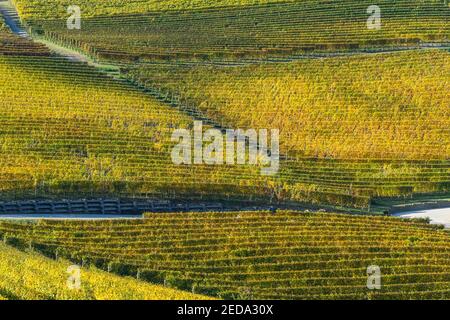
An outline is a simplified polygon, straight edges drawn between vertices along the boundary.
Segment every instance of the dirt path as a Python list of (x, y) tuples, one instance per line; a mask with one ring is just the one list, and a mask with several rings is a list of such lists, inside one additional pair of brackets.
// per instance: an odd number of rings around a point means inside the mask
[(16, 9), (14, 5), (9, 1), (0, 0), (0, 14), (4, 19), (6, 24), (14, 34), (34, 41), (34, 42), (43, 44), (52, 52), (71, 61), (76, 62), (86, 63), (102, 70), (113, 76), (117, 76), (120, 70), (119, 67), (98, 63), (82, 53), (65, 47), (44, 39), (31, 37), (21, 22)]
[(440, 208), (438, 209), (418, 210), (394, 214), (394, 216), (406, 218), (430, 218), (432, 224), (443, 224), (446, 228), (450, 228), (450, 208)]

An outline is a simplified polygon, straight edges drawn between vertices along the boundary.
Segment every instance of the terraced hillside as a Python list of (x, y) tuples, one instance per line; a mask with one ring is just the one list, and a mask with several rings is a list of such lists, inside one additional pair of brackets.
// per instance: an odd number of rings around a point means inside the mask
[[(0, 222), (0, 232), (8, 243), (13, 243), (17, 246), (32, 247), (48, 255), (68, 257), (74, 261), (83, 261), (123, 275), (137, 275), (142, 279), (200, 293), (226, 298), (289, 299), (450, 299), (450, 239), (448, 231), (440, 230), (423, 222), (368, 216), (355, 216), (320, 213), (280, 212), (274, 214), (263, 212), (164, 214), (149, 214), (145, 220), (84, 222), (64, 221), (42, 221), (28, 224), (9, 222)], [(367, 267), (377, 265), (381, 271), (381, 290), (368, 290), (367, 285)]]
[(172, 148), (171, 135), (176, 128), (192, 126), (193, 119), (123, 83), (112, 79), (92, 67), (52, 55), (45, 47), (14, 35), (4, 28), (0, 35), (0, 121), (1, 125), (0, 146), (0, 197), (5, 200), (44, 197), (89, 197), (97, 195), (124, 196), (146, 195), (164, 199), (189, 195), (191, 200), (208, 194), (223, 198), (255, 195), (270, 196), (270, 188), (258, 183), (260, 176), (255, 174), (259, 169), (253, 167), (221, 168), (198, 166), (194, 168), (175, 166), (169, 156)]
[(2, 200), (43, 198), (104, 197), (127, 197), (142, 196), (160, 199), (219, 200), (289, 200), (337, 204), (349, 206), (367, 208), (368, 198), (349, 194), (340, 190), (334, 192), (311, 185), (308, 177), (292, 174), (287, 166), (279, 176), (270, 179), (260, 175), (259, 168), (246, 166), (175, 166), (169, 155), (174, 144), (170, 139), (174, 129), (192, 127), (193, 118), (174, 109), (167, 104), (159, 102), (131, 86), (109, 78), (92, 67), (55, 56), (44, 47), (28, 40), (13, 35), (5, 28), (0, 35), (3, 43), (14, 43), (0, 48), (0, 99), (0, 119), (2, 130), (0, 141), (0, 186)]
[(114, 300), (118, 299), (155, 300), (169, 300), (182, 299), (186, 300), (207, 299), (209, 297), (192, 294), (142, 282), (135, 279), (122, 277), (104, 272), (96, 269), (81, 269), (80, 278), (80, 289), (71, 289), (67, 284), (70, 274), (67, 268), (72, 264), (67, 261), (56, 261), (46, 258), (39, 254), (31, 252), (25, 253), (0, 243), (0, 300), (19, 300), (70, 300), (74, 299), (87, 300)]
[(173, 143), (171, 137), (173, 130), (180, 128), (190, 128), (194, 122), (191, 118), (127, 85), (109, 78), (91, 67), (56, 57), (37, 57), (16, 56), (12, 57), (0, 57), (0, 120), (2, 131), (0, 139), (0, 163), (1, 197), (6, 198), (15, 198), (91, 196), (98, 195), (142, 195), (169, 198), (189, 195), (190, 199), (204, 195), (226, 198), (230, 195), (236, 197), (254, 195), (271, 195), (270, 184), (258, 182), (267, 179), (259, 175), (259, 168), (246, 166), (220, 167), (200, 165), (194, 167), (173, 165), (170, 154)]
[(285, 63), (267, 63), (242, 66), (209, 66), (193, 64), (155, 64), (141, 65), (129, 70), (128, 75), (147, 87), (171, 94), (180, 104), (193, 106), (202, 114), (226, 127), (251, 128), (280, 128), (281, 153), (289, 159), (284, 164), (298, 180), (336, 192), (365, 196), (388, 196), (401, 194), (431, 192), (448, 192), (450, 179), (450, 123), (449, 92), (450, 56), (448, 52), (439, 50), (420, 50), (406, 52), (321, 59), (308, 59)]
[[(449, 162), (447, 90), (448, 53), (438, 51), (389, 54), (384, 56), (339, 58), (227, 68), (177, 65), (140, 65), (132, 68), (128, 75), (163, 96), (175, 96), (213, 120), (229, 127), (281, 127), (283, 159), (278, 177), (267, 179), (260, 176), (256, 167), (181, 167), (173, 165), (170, 158), (170, 134), (176, 128), (192, 126), (193, 118), (156, 101), (129, 86), (110, 79), (90, 67), (54, 57), (25, 57), (25, 55), (50, 55), (44, 47), (5, 32), (1, 36), (16, 45), (2, 47), (2, 52), (17, 56), (2, 58), (2, 106), (4, 134), (2, 138), (2, 197), (7, 199), (52, 196), (60, 197), (105, 195), (144, 196), (168, 198), (241, 199), (285, 201), (290, 200), (368, 209), (370, 197), (408, 195), (427, 192), (448, 192)], [(34, 88), (25, 97), (21, 88)], [(328, 87), (333, 87), (333, 94), (327, 93)], [(25, 44), (21, 50), (16, 42)]]
[(126, 62), (144, 61), (158, 59), (213, 60), (217, 59), (234, 60), (311, 53), (345, 50), (352, 50), (417, 46), (424, 42), (438, 43), (449, 43), (449, 32), (450, 8), (440, 0), (413, 1), (407, 0), (394, 1), (386, 0), (378, 1), (382, 18), (382, 27), (378, 30), (368, 29), (367, 22), (370, 16), (366, 11), (374, 2), (367, 0), (346, 0), (324, 1), (310, 0), (288, 1), (207, 1), (129, 1), (124, 5), (120, 2), (86, 1), (78, 2), (82, 15), (82, 26), (80, 30), (69, 30), (66, 25), (68, 16), (67, 7), (73, 3), (65, 0), (15, 0), (21, 16), (36, 34), (80, 49), (97, 58)]
[(292, 158), (282, 161), (279, 175), (269, 178), (260, 175), (259, 168), (248, 166), (175, 166), (170, 156), (174, 143), (169, 140), (175, 128), (191, 128), (193, 119), (171, 107), (161, 103), (129, 86), (111, 79), (88, 66), (55, 57), (0, 56), (0, 120), (2, 129), (0, 159), (1, 195), (2, 199), (43, 197), (144, 196), (167, 199), (182, 198), (213, 200), (242, 199), (285, 201), (289, 200), (367, 208), (370, 196), (409, 194), (413, 192), (442, 192), (448, 189), (448, 162), (432, 158), (428, 161), (334, 160), (310, 157)]
[[(25, 49), (11, 52), (19, 57), (1, 59), (3, 128), (1, 164), (2, 198), (66, 197), (79, 196), (141, 196), (161, 198), (182, 198), (210, 200), (240, 200), (295, 201), (369, 209), (372, 196), (409, 196), (416, 193), (445, 193), (449, 188), (448, 95), (447, 91), (448, 55), (445, 51), (412, 51), (407, 53), (308, 60), (281, 64), (265, 64), (230, 67), (213, 67), (179, 64), (134, 64), (127, 67), (129, 76), (165, 101), (160, 103), (130, 86), (110, 79), (88, 66), (55, 58), (27, 57), (23, 55), (50, 55), (46, 49), (27, 40), (3, 32), (4, 39), (23, 42)], [(273, 178), (260, 177), (258, 168), (246, 167), (174, 166), (170, 158), (170, 135), (175, 128), (192, 127), (193, 115), (175, 110), (166, 103), (176, 106), (189, 105), (189, 109), (228, 127), (280, 127), (283, 160), (279, 174)], [(23, 3), (16, 1), (22, 16), (28, 22), (62, 6), (41, 6), (39, 1)], [(98, 23), (112, 7), (99, 3), (90, 14)], [(112, 37), (107, 43), (120, 45), (130, 52), (119, 35), (109, 32)], [(327, 13), (326, 9), (308, 12), (312, 19)], [(100, 42), (107, 37), (89, 30), (89, 34)], [(115, 8), (123, 15), (137, 3), (129, 2), (130, 7)], [(7, 46), (1, 49), (6, 55), (19, 46)], [(275, 5), (314, 5), (311, 1)], [(149, 43), (135, 42), (141, 52)], [(85, 32), (84, 26), (81, 31), (70, 30), (71, 36)], [(186, 27), (186, 17), (179, 15), (180, 23)], [(33, 88), (28, 95), (23, 95), (23, 88)], [(152, 33), (145, 29), (144, 38)], [(71, 43), (79, 47), (82, 42)]]
[[(419, 200), (428, 205), (448, 197), (450, 190), (450, 52), (450, 7), (445, 0), (380, 0), (376, 4), (381, 10), (381, 28), (368, 28), (371, 0), (78, 0), (12, 0), (33, 39), (11, 27), (10, 17), (0, 9), (0, 201), (29, 200), (2, 208), (38, 208), (32, 201), (39, 198), (41, 207), (75, 210), (74, 202), (87, 207), (87, 198), (119, 206), (138, 198), (162, 203), (173, 199), (188, 204), (211, 201), (243, 207), (325, 207), (353, 212), (384, 211), (391, 205)], [(67, 220), (0, 221), (0, 299), (202, 299), (206, 298), (247, 299), (450, 299), (450, 232), (425, 221), (319, 212), (264, 211), (163, 214), (147, 213), (144, 219), (83, 221)], [(261, 176), (261, 165), (175, 165), (170, 156), (176, 143), (171, 138), (175, 129), (192, 129), (195, 120), (203, 120), (206, 128), (280, 129), (281, 168), (275, 176)], [(81, 291), (67, 289), (67, 266), (73, 262), (84, 266)], [(75, 4), (81, 7), (81, 29), (68, 29), (68, 7)], [(368, 267), (381, 270), (381, 289), (368, 289)], [(0, 0), (0, 8), (15, 9)]]
[[(88, 17), (101, 15), (128, 14), (157, 11), (181, 10), (219, 7), (258, 5), (271, 3), (295, 1), (296, 0), (217, 0), (213, 2), (206, 0), (162, 0), (157, 2), (148, 0), (130, 0), (125, 2), (121, 0), (111, 0), (107, 2), (98, 0), (93, 2), (88, 0), (80, 0), (76, 3), (81, 7)], [(40, 0), (22, 1), (13, 0), (26, 18), (31, 17), (38, 11), (40, 16), (50, 19), (55, 17), (51, 12), (56, 12), (59, 17), (63, 17), (67, 7), (73, 4), (70, 0), (52, 0), (44, 2)]]
[(171, 92), (198, 107), (203, 114), (227, 127), (252, 128), (280, 128), (281, 151), (308, 157), (343, 159), (394, 159), (417, 160), (445, 160), (450, 158), (450, 121), (449, 94), (450, 52), (438, 50), (423, 50), (397, 53), (318, 59), (309, 59), (286, 63), (271, 63), (229, 67), (220, 66), (153, 64), (138, 66), (130, 74), (149, 87)]

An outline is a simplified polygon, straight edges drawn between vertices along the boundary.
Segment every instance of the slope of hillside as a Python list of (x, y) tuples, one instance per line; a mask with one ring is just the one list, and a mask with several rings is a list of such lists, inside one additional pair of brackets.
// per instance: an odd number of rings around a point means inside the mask
[[(130, 14), (156, 11), (179, 10), (220, 7), (247, 6), (281, 2), (294, 2), (299, 0), (217, 0), (213, 1), (207, 0), (161, 0), (157, 1), (149, 0), (128, 0), (124, 2), (123, 0), (110, 0), (107, 2), (100, 0), (78, 0), (77, 3), (82, 9), (88, 17), (101, 15)], [(56, 17), (64, 17), (68, 6), (75, 4), (69, 0), (49, 0), (45, 1), (37, 0), (28, 1), (18, 0), (13, 0), (21, 13), (25, 18), (32, 17), (37, 13), (43, 18), (52, 19)], [(308, 0), (300, 0), (304, 2)]]
[[(326, 51), (390, 48), (409, 46), (418, 46), (424, 42), (448, 43), (450, 32), (449, 24), (450, 8), (439, 1), (432, 0), (422, 1), (403, 0), (399, 1), (384, 0), (376, 2), (381, 11), (382, 25), (380, 29), (374, 30), (367, 27), (368, 14), (366, 9), (374, 3), (369, 0), (314, 1), (310, 0), (279, 2), (260, 5), (246, 5), (263, 3), (267, 1), (239, 1), (243, 6), (216, 8), (225, 2), (214, 2), (198, 1), (213, 7), (208, 9), (181, 10), (197, 6), (195, 1), (149, 1), (129, 2), (125, 5), (112, 4), (99, 1), (80, 3), (82, 25), (80, 30), (67, 29), (67, 22), (69, 1), (25, 0), (15, 0), (21, 16), (33, 29), (35, 34), (79, 48), (97, 58), (126, 62), (160, 59), (208, 60), (213, 59), (238, 60), (242, 58), (255, 58), (281, 56)], [(181, 11), (157, 12), (161, 5), (172, 4)], [(230, 1), (230, 6), (238, 2)]]
[[(20, 50), (21, 57), (2, 59), (2, 75), (3, 121), (6, 132), (2, 139), (2, 198), (59, 197), (110, 195), (217, 200), (252, 200), (297, 201), (369, 209), (371, 196), (409, 196), (414, 193), (448, 192), (449, 163), (448, 122), (446, 83), (447, 52), (418, 52), (305, 61), (282, 64), (266, 64), (231, 68), (173, 65), (134, 64), (128, 76), (168, 97), (178, 95), (214, 121), (230, 127), (281, 128), (282, 160), (279, 176), (271, 179), (259, 176), (257, 168), (248, 167), (174, 166), (170, 158), (171, 147), (170, 136), (175, 128), (191, 128), (193, 118), (156, 101), (128, 86), (106, 78), (91, 67), (54, 58), (45, 60), (24, 59), (24, 52), (39, 55), (36, 44), (21, 39), (28, 50)], [(122, 47), (126, 55), (131, 52), (121, 36), (129, 37), (120, 26), (116, 35), (98, 16), (94, 24), (107, 26), (108, 34), (97, 33), (84, 26), (81, 31), (57, 27), (59, 31), (75, 36), (85, 32), (96, 41), (102, 41)], [(433, 18), (425, 19), (427, 26), (448, 11), (438, 11), (430, 1), (423, 10)], [(327, 15), (327, 8), (308, 12), (310, 19), (338, 19), (342, 15)], [(47, 9), (37, 1), (29, 3), (33, 18), (44, 17)], [(72, 46), (86, 49), (90, 46), (80, 38), (70, 42)], [(139, 52), (144, 48), (154, 48), (151, 44), (132, 40)], [(307, 2), (286, 3), (289, 12), (296, 12), (292, 6), (312, 4)], [(188, 30), (186, 17), (179, 16), (180, 30)], [(24, 87), (33, 88), (28, 96), (20, 95)], [(6, 54), (18, 45), (1, 47)], [(441, 34), (442, 28), (429, 28), (433, 34)], [(401, 2), (391, 12), (403, 12)], [(171, 38), (171, 52), (179, 41)], [(114, 25), (120, 25), (120, 19), (114, 16)], [(317, 41), (309, 34), (303, 40)], [(209, 17), (214, 17), (213, 11), (203, 13)], [(357, 8), (349, 1), (347, 9)], [(177, 105), (173, 98), (165, 101)], [(64, 37), (56, 36), (65, 44)], [(59, 92), (53, 96), (47, 92)]]
[[(408, 202), (411, 208), (419, 198), (425, 208), (447, 198), (450, 192), (450, 53), (450, 5), (442, 0), (381, 0), (375, 5), (371, 0), (78, 0), (12, 0), (23, 22), (11, 23), (14, 7), (0, 0), (0, 207), (6, 211), (38, 212), (43, 208), (99, 210), (121, 210), (123, 204), (139, 199), (191, 204), (217, 202), (244, 210), (272, 206), (271, 211), (144, 214), (145, 219), (85, 220), (0, 220), (0, 299), (205, 299), (209, 297), (236, 299), (450, 299), (450, 232), (423, 220), (409, 220), (392, 217), (276, 210), (277, 206), (381, 213)], [(214, 124), (221, 148), (228, 147), (221, 135), (225, 129), (280, 129), (280, 169), (272, 176), (261, 176), (262, 165), (207, 163), (176, 164), (171, 156), (178, 141), (171, 136), (178, 128), (189, 134), (187, 162), (204, 155), (225, 156), (205, 137), (192, 132), (195, 120), (204, 120), (203, 133)], [(80, 290), (69, 290), (67, 267), (73, 263), (83, 265)], [(74, 5), (80, 6), (81, 29), (69, 28)], [(381, 25), (370, 29), (370, 17), (379, 7)], [(370, 287), (374, 273), (379, 273), (380, 287)], [(242, 153), (235, 158), (251, 159)]]
[[(80, 289), (75, 288), (76, 282), (68, 278), (75, 273), (68, 272), (68, 267), (72, 265), (70, 262), (62, 260), (56, 261), (46, 258), (39, 254), (32, 252), (26, 253), (0, 243), (0, 296), (5, 299), (16, 300), (118, 300), (126, 299), (131, 300), (189, 300), (208, 299), (208, 297), (184, 292), (161, 286), (153, 285), (127, 277), (121, 277), (93, 268), (87, 269), (82, 267), (80, 275)], [(73, 285), (68, 286), (68, 282)]]
[[(0, 225), (0, 232), (8, 243), (33, 247), (48, 255), (67, 257), (75, 261), (83, 261), (123, 275), (139, 275), (141, 279), (165, 284), (186, 290), (225, 298), (288, 299), (450, 299), (450, 236), (448, 232), (419, 221), (409, 221), (393, 218), (279, 211), (275, 214), (263, 212), (165, 214), (149, 214), (145, 220), (84, 222), (80, 221), (43, 221), (26, 224), (2, 221)], [(378, 266), (381, 272), (381, 290), (369, 290), (367, 286), (369, 266)]]
[(158, 87), (178, 94), (182, 100), (189, 99), (204, 114), (227, 127), (252, 128), (280, 128), (282, 150), (296, 152), (307, 157), (328, 157), (338, 159), (393, 159), (416, 160), (444, 160), (450, 158), (450, 121), (449, 94), (450, 53), (438, 50), (422, 50), (396, 53), (320, 59), (305, 59), (289, 63), (256, 64), (242, 67), (150, 64), (136, 67), (133, 74), (142, 83), (148, 82), (148, 87)]
[(40, 44), (35, 43), (29, 40), (19, 36), (12, 33), (10, 29), (6, 23), (2, 15), (0, 13), (0, 56), (13, 56), (17, 55), (24, 56), (47, 56), (51, 54), (46, 47)]
[(0, 32), (2, 32), (3, 33), (8, 31), (8, 28), (2, 16), (0, 16)]
[(140, 196), (155, 197), (159, 199), (188, 197), (192, 200), (208, 195), (220, 198), (259, 196), (266, 197), (271, 191), (256, 173), (258, 169), (243, 166), (228, 168), (174, 166), (170, 156), (172, 146), (171, 137), (173, 131), (178, 128), (190, 128), (194, 122), (192, 118), (175, 110), (168, 105), (159, 102), (129, 85), (112, 79), (92, 67), (55, 56), (45, 46), (15, 35), (3, 24), (0, 36), (0, 121), (2, 131), (0, 137), (0, 196), (1, 200), (62, 197), (66, 198), (102, 196), (120, 197)]
[(67, 60), (50, 53), (45, 46), (14, 35), (4, 26), (0, 34), (0, 122), (1, 126), (0, 145), (0, 198), (5, 201), (10, 199), (93, 197), (98, 195), (115, 197), (146, 196), (160, 199), (189, 197), (192, 201), (206, 195), (215, 196), (221, 199), (257, 195), (267, 197), (271, 192), (266, 183), (257, 183), (264, 179), (257, 174), (258, 168), (245, 166), (222, 168), (209, 167), (200, 165), (193, 167), (174, 165), (171, 158), (171, 135), (175, 129), (193, 127), (192, 118), (122, 82), (114, 80), (88, 65)]
[(181, 128), (192, 128), (194, 118), (178, 111), (168, 104), (159, 102), (134, 87), (112, 79), (86, 64), (73, 62), (53, 55), (43, 46), (13, 35), (6, 31), (1, 34), (3, 44), (14, 43), (0, 47), (0, 99), (0, 120), (2, 131), (0, 138), (0, 196), (1, 200), (44, 198), (102, 197), (128, 197), (141, 196), (160, 199), (219, 200), (262, 200), (266, 203), (272, 200), (288, 200), (324, 203), (367, 208), (369, 198), (350, 194), (344, 189), (332, 190), (313, 185), (302, 173), (291, 172), (290, 167), (283, 168), (278, 176), (271, 178), (261, 176), (259, 167), (244, 165), (235, 166), (175, 165), (171, 158), (171, 151), (175, 143), (170, 140), (173, 130)]
[(126, 84), (113, 80), (89, 66), (55, 57), (16, 57), (0, 57), (0, 121), (2, 132), (0, 139), (0, 188), (2, 198), (69, 197), (92, 197), (97, 195), (132, 196), (142, 195), (162, 199), (188, 197), (192, 200), (207, 195), (223, 199), (230, 197), (248, 197), (253, 194), (265, 197), (271, 193), (268, 183), (259, 183), (268, 179), (259, 175), (259, 168), (247, 165), (237, 166), (178, 166), (172, 162), (171, 151), (175, 143), (171, 141), (173, 130), (180, 128), (191, 128), (194, 122), (192, 118)]

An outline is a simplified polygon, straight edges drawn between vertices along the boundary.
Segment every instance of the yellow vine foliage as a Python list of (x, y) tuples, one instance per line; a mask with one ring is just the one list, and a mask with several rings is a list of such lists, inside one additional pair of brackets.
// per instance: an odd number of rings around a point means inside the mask
[(44, 257), (39, 254), (31, 252), (26, 253), (0, 243), (0, 296), (5, 299), (23, 299), (27, 300), (46, 299), (69, 300), (76, 299), (89, 300), (93, 299), (98, 300), (185, 300), (210, 299), (207, 297), (147, 283), (128, 277), (122, 277), (92, 268), (82, 268), (80, 276), (80, 289), (72, 289), (66, 284), (70, 275), (67, 268), (73, 264), (65, 260), (55, 261)]

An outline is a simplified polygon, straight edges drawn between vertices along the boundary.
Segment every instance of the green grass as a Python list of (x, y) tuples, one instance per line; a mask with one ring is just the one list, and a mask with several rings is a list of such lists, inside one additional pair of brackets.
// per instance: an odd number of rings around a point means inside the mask
[[(43, 221), (27, 224), (4, 221), (0, 223), (0, 231), (7, 242), (19, 246), (30, 246), (48, 255), (66, 257), (76, 262), (83, 261), (122, 275), (136, 275), (153, 283), (161, 283), (181, 289), (224, 298), (253, 299), (448, 299), (450, 295), (449, 287), (450, 245), (449, 233), (420, 221), (384, 217), (341, 215), (326, 213), (309, 213), (280, 211), (275, 214), (264, 212), (195, 213), (183, 214), (148, 214), (146, 220), (81, 222), (77, 221)], [(381, 268), (382, 290), (368, 290), (366, 268), (375, 264)]]

